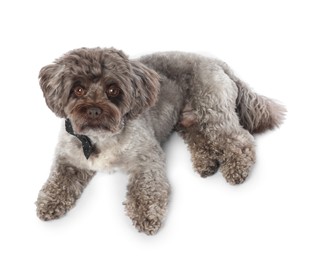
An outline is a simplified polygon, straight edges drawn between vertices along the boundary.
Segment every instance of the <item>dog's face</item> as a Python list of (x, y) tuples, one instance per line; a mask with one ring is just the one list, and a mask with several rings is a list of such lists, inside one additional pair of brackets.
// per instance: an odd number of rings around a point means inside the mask
[(75, 132), (79, 134), (93, 134), (97, 132), (103, 132), (117, 133), (122, 129), (126, 121), (135, 118), (146, 109), (152, 106), (156, 102), (159, 90), (159, 78), (157, 73), (136, 61), (131, 61), (120, 51), (113, 49), (105, 49), (97, 48), (91, 49), (83, 48), (69, 52), (51, 64), (42, 68), (39, 75), (41, 87), (48, 106), (57, 116), (70, 119)]

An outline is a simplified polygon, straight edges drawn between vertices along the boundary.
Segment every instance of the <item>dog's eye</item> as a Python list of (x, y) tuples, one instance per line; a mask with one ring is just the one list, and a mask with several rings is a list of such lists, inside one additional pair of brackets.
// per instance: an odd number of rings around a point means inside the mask
[(80, 97), (86, 94), (84, 93), (86, 92), (84, 88), (80, 86), (76, 86), (78, 87), (75, 87), (73, 91), (74, 93), (77, 97)]
[(121, 90), (116, 84), (112, 84), (108, 86), (106, 92), (108, 97), (116, 97), (120, 95), (121, 91)]

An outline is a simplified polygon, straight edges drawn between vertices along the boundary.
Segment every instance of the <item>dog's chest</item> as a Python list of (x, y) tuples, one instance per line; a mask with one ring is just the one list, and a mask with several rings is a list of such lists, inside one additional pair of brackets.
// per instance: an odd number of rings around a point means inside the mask
[(114, 170), (112, 169), (116, 167), (117, 167), (117, 160), (116, 151), (113, 149), (106, 149), (100, 148), (102, 149), (98, 149), (93, 155), (92, 154), (88, 160), (88, 166), (91, 170), (96, 171), (103, 171), (105, 172)]

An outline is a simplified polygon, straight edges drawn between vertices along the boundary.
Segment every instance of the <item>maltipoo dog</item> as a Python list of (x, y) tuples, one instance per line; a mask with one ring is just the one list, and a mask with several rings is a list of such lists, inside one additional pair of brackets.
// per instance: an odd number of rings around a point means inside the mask
[(245, 83), (238, 79), (224, 62), (195, 54), (176, 52), (157, 53), (134, 60), (130, 59), (121, 51), (111, 48), (81, 48), (69, 52), (51, 64), (42, 68), (40, 72), (40, 83), (47, 105), (57, 116), (66, 119), (58, 142), (55, 159), (49, 177), (40, 192), (36, 203), (38, 217), (43, 220), (52, 220), (62, 216), (73, 207), (84, 189), (97, 171), (108, 171), (117, 166), (129, 174), (128, 190), (124, 204), (126, 212), (138, 230), (150, 235), (158, 231), (166, 214), (170, 191), (170, 186), (165, 171), (165, 156), (161, 146), (174, 130), (181, 135), (188, 146), (191, 153), (193, 165), (197, 173), (204, 177), (212, 175), (219, 169), (229, 184), (239, 184), (245, 180), (255, 160), (255, 148), (253, 134), (277, 127), (282, 121), (285, 110), (282, 106), (267, 98), (258, 95), (249, 89)]

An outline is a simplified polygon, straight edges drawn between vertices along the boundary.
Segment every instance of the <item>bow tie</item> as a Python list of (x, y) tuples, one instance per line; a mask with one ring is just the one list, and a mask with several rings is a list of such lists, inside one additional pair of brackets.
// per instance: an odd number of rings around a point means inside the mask
[(87, 160), (89, 158), (91, 154), (95, 149), (94, 144), (93, 146), (90, 139), (88, 136), (84, 135), (75, 134), (70, 120), (68, 119), (66, 119), (65, 122), (65, 128), (68, 133), (76, 137), (80, 140), (82, 144), (83, 152)]

